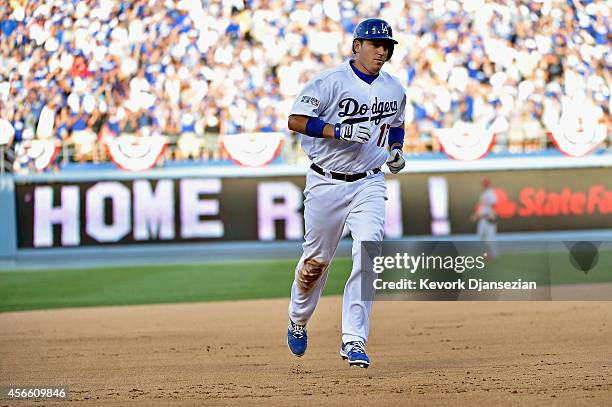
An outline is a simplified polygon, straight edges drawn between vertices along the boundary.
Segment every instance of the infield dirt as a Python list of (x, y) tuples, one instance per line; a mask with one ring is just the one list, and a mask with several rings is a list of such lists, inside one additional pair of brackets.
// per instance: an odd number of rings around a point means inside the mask
[(341, 300), (337, 297), (323, 297), (308, 328), (310, 342), (306, 355), (299, 359), (292, 356), (286, 346), (287, 300), (269, 300), (14, 312), (0, 314), (0, 386), (35, 386), (64, 385), (69, 387), (70, 401), (0, 401), (0, 405), (127, 405), (348, 405), (573, 405), (610, 405), (612, 401), (612, 302), (377, 302), (374, 306), (368, 350), (373, 365), (368, 369), (350, 368), (339, 358)]

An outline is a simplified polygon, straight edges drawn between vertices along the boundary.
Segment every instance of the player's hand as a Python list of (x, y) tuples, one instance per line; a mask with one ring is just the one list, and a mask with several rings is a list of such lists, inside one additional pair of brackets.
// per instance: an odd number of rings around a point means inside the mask
[(362, 144), (367, 142), (371, 136), (371, 131), (369, 127), (362, 124), (348, 124), (340, 123), (335, 125), (334, 130), (334, 134), (335, 138), (341, 140), (349, 142), (354, 142)]
[(397, 173), (405, 167), (405, 161), (402, 155), (402, 150), (399, 148), (392, 149), (389, 157), (386, 163), (389, 169), (393, 174)]

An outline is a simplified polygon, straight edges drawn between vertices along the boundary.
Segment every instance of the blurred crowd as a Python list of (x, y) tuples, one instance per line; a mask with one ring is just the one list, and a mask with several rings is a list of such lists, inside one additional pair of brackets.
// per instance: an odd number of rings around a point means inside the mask
[[(546, 130), (558, 123), (566, 106), (579, 106), (589, 118), (610, 127), (610, 99), (612, 58), (609, 3), (602, 1), (578, 0), (439, 0), (407, 2), (364, 0), (219, 0), (136, 0), (128, 3), (114, 0), (58, 0), (44, 1), (11, 0), (0, 11), (0, 129), (11, 130), (10, 148), (18, 162), (29, 139), (56, 139), (70, 151), (70, 161), (106, 161), (105, 139), (126, 134), (168, 136), (171, 143), (166, 159), (224, 160), (219, 141), (221, 135), (248, 132), (286, 132), (286, 119), (296, 94), (313, 75), (350, 57), (352, 33), (357, 23), (368, 16), (387, 19), (399, 44), (385, 69), (399, 77), (408, 90), (406, 151), (417, 154), (440, 149), (432, 134), (437, 128), (454, 126), (458, 122), (475, 123), (496, 131), (496, 151), (520, 152), (547, 148)], [(288, 145), (296, 147), (299, 135), (291, 134)], [(288, 148), (291, 155), (299, 148)]]

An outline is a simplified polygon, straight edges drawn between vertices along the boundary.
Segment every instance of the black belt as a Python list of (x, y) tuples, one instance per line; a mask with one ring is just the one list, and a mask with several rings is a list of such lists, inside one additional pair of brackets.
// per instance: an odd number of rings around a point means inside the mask
[[(368, 174), (368, 172), (359, 173), (355, 174), (346, 174), (334, 172), (330, 171), (329, 173), (332, 179), (340, 180), (348, 182), (353, 182), (365, 178)], [(312, 169), (319, 174), (324, 176), (326, 175), (324, 170), (316, 164), (312, 163), (310, 167)], [(376, 168), (370, 171), (374, 174), (381, 172), (381, 168)]]

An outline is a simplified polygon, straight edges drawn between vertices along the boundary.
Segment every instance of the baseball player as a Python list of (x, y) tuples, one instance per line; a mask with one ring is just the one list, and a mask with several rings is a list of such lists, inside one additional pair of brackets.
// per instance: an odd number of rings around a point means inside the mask
[(309, 82), (295, 100), (288, 122), (289, 129), (304, 134), (301, 145), (313, 163), (307, 174), (304, 196), (305, 240), (303, 244), (303, 253), (296, 267), (289, 308), (288, 345), (292, 353), (299, 357), (305, 353), (307, 346), (306, 325), (313, 313), (325, 284), (330, 265), (345, 226), (350, 232), (354, 241), (352, 248), (353, 267), (344, 290), (342, 314), (342, 341), (340, 355), (352, 366), (368, 367), (370, 362), (365, 350), (369, 328), (369, 318), (373, 298), (362, 298), (360, 272), (361, 241), (383, 241), (386, 191), (381, 165), (386, 163), (392, 173), (398, 173), (406, 165), (402, 153), (404, 131), (405, 91), (398, 80), (380, 69), (390, 59), (397, 41), (393, 39), (391, 26), (382, 19), (366, 19), (355, 28), (352, 45), (353, 57), (340, 66), (322, 72)]
[(484, 178), (482, 181), (483, 190), (480, 195), (475, 213), (471, 216), (473, 221), (478, 221), (477, 226), (477, 234), (480, 240), (485, 242), (486, 245), (489, 252), (489, 257), (493, 258), (497, 256), (497, 246), (496, 242), (497, 224), (497, 215), (495, 210), (495, 206), (497, 202), (496, 194), (489, 178)]

